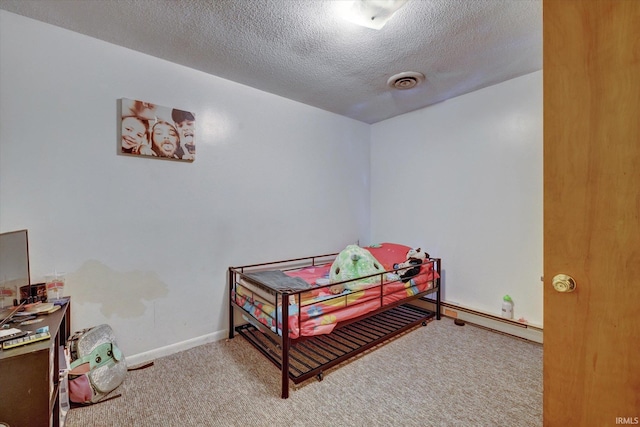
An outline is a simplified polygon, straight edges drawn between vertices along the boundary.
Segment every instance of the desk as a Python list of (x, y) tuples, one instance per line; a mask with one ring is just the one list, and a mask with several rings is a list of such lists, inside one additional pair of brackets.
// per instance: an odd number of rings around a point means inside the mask
[(48, 325), (51, 339), (5, 350), (0, 350), (0, 421), (5, 423), (12, 427), (33, 426), (59, 426), (59, 367), (61, 348), (65, 345), (70, 333), (70, 302), (67, 302), (61, 309), (51, 314), (37, 316), (44, 321), (25, 326), (18, 326), (23, 330), (34, 330)]

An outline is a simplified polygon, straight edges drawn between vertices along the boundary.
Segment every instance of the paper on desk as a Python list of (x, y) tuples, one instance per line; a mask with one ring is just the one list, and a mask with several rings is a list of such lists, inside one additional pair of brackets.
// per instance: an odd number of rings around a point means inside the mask
[(22, 332), (20, 329), (15, 328), (12, 328), (8, 329), (0, 329), (0, 338)]

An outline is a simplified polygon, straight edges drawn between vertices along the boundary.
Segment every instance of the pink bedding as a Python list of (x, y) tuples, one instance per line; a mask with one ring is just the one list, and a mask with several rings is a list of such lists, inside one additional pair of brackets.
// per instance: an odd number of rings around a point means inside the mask
[[(331, 264), (305, 267), (297, 270), (285, 271), (288, 276), (301, 278), (311, 285), (312, 289), (291, 295), (288, 305), (290, 337), (311, 336), (330, 333), (339, 322), (355, 318), (375, 310), (385, 305), (411, 297), (434, 287), (434, 279), (438, 278), (433, 262), (427, 262), (421, 266), (420, 274), (404, 284), (396, 275), (383, 273), (383, 285), (376, 285), (360, 291), (345, 291), (337, 295), (332, 294), (326, 281)], [(282, 303), (273, 296), (254, 286), (249, 282), (242, 280), (235, 287), (235, 302), (242, 307), (261, 323), (281, 335)], [(410, 247), (391, 243), (384, 243), (367, 248), (387, 271), (392, 271), (394, 263), (402, 262)], [(276, 317), (279, 321), (276, 330)]]

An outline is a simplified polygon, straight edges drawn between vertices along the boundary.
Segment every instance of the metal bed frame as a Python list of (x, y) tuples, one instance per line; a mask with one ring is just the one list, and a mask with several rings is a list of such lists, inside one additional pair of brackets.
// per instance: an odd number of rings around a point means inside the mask
[[(429, 258), (438, 277), (433, 279), (432, 287), (411, 297), (384, 305), (374, 311), (350, 320), (339, 323), (330, 334), (311, 336), (303, 336), (293, 339), (289, 338), (289, 311), (283, 308), (280, 320), (276, 309), (276, 325), (281, 324), (282, 336), (276, 333), (252, 317), (250, 313), (234, 301), (235, 288), (241, 278), (248, 272), (273, 269), (286, 270), (329, 263), (339, 254), (330, 254), (236, 267), (228, 267), (229, 302), (229, 339), (233, 339), (236, 332), (242, 336), (272, 362), (281, 372), (281, 396), (284, 400), (289, 397), (289, 380), (296, 384), (315, 376), (321, 382), (325, 371), (382, 343), (419, 325), (425, 325), (434, 318), (440, 321), (441, 293), (441, 275), (442, 271), (440, 258)], [(289, 292), (277, 291), (265, 285), (259, 285), (260, 288), (274, 296), (276, 305), (279, 297), (285, 307), (291, 296), (298, 296), (307, 291)], [(435, 312), (407, 303), (417, 299), (424, 299), (430, 293), (436, 293)], [(234, 315), (235, 310), (241, 312), (249, 322), (236, 327)], [(388, 271), (364, 277), (380, 276), (381, 281)], [(253, 280), (251, 284), (259, 284)]]

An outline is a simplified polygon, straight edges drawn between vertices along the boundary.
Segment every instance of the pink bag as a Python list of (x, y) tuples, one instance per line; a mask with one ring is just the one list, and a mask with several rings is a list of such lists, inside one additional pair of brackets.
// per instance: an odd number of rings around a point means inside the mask
[(87, 375), (81, 375), (72, 380), (69, 381), (69, 397), (72, 402), (81, 403), (87, 402), (91, 402), (92, 398), (93, 398), (91, 386)]

